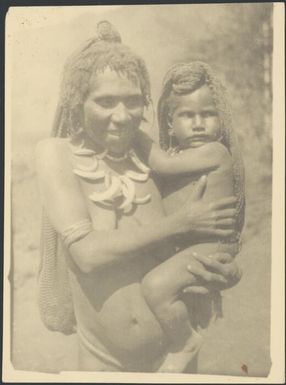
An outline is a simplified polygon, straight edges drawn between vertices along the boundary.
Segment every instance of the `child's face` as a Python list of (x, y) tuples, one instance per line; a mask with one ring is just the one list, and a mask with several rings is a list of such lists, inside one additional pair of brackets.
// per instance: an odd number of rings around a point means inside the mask
[(123, 75), (120, 75), (113, 71), (107, 68), (104, 72), (94, 75), (91, 80), (89, 93), (83, 105), (84, 119), (84, 128), (97, 146), (102, 149), (106, 149), (112, 154), (119, 156), (129, 150), (136, 131), (139, 127), (143, 115), (144, 105), (142, 93), (139, 84), (136, 84)]
[(191, 93), (185, 95), (175, 96), (176, 107), (170, 119), (169, 126), (170, 124), (169, 134), (175, 136), (181, 148), (193, 148), (201, 146), (206, 143), (216, 141), (221, 136), (220, 127), (220, 122), (217, 110), (213, 101), (211, 92), (207, 85), (205, 85)]

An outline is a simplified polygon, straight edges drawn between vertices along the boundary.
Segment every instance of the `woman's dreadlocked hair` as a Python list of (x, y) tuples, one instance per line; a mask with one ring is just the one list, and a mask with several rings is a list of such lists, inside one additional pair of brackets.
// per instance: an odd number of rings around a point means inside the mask
[(106, 67), (126, 76), (132, 81), (138, 81), (141, 89), (144, 100), (144, 104), (148, 106), (150, 99), (150, 83), (149, 76), (144, 60), (132, 52), (130, 48), (122, 44), (120, 35), (114, 27), (107, 21), (102, 21), (97, 24), (97, 32), (96, 36), (88, 41), (68, 59), (64, 68), (60, 92), (60, 97), (52, 131), (52, 136), (61, 137), (67, 137), (77, 134), (82, 125), (83, 119), (83, 112), (82, 107), (89, 90), (90, 79), (93, 74), (104, 71)]
[(233, 160), (234, 184), (235, 193), (238, 198), (237, 211), (237, 225), (238, 237), (242, 230), (244, 222), (245, 199), (244, 184), (244, 168), (241, 155), (233, 128), (230, 108), (227, 100), (226, 91), (221, 82), (213, 72), (208, 64), (197, 61), (196, 62), (184, 63), (178, 64), (172, 67), (167, 73), (163, 82), (163, 89), (159, 100), (157, 109), (158, 117), (160, 145), (162, 149), (169, 150), (169, 135), (168, 131), (169, 127), (168, 123), (171, 106), (171, 97), (174, 95), (184, 95), (195, 91), (204, 85), (208, 86), (211, 92), (213, 100), (219, 115), (220, 120), (222, 137), (221, 142), (229, 151)]

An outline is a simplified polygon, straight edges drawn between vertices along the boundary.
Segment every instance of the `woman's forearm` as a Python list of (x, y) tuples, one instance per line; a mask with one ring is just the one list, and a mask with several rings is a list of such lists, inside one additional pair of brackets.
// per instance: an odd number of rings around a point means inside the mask
[(163, 218), (155, 223), (142, 226), (134, 227), (131, 229), (120, 229), (105, 231), (94, 230), (82, 239), (74, 243), (70, 247), (70, 252), (75, 262), (83, 272), (87, 273), (104, 266), (113, 264), (127, 258), (134, 258), (139, 256), (141, 251), (178, 233), (175, 215)]

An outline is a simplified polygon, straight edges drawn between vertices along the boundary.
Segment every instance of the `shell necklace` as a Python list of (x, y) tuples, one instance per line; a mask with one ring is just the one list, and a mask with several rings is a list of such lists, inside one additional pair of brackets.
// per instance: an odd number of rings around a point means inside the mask
[[(111, 205), (115, 204), (115, 199), (122, 197), (122, 202), (116, 209), (126, 212), (130, 211), (134, 204), (144, 204), (150, 201), (152, 194), (148, 194), (143, 197), (138, 197), (136, 194), (135, 182), (143, 182), (148, 180), (150, 171), (150, 168), (145, 165), (138, 157), (133, 149), (130, 150), (120, 158), (114, 157), (107, 153), (107, 150), (101, 153), (97, 153), (90, 149), (84, 148), (83, 143), (78, 148), (71, 148), (74, 154), (81, 157), (88, 157), (92, 159), (92, 162), (90, 166), (84, 166), (77, 163), (73, 170), (74, 174), (81, 178), (94, 181), (103, 179), (106, 190), (101, 192), (96, 191), (89, 195), (89, 199), (94, 202), (99, 202)], [(100, 160), (106, 158), (115, 162), (119, 162), (130, 159), (139, 171), (128, 170), (127, 169), (123, 175), (112, 175), (110, 171), (98, 170), (99, 159)]]

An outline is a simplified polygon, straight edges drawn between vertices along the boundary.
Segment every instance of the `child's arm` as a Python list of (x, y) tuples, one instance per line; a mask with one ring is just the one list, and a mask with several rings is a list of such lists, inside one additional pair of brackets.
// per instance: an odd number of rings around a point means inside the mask
[(230, 155), (225, 147), (221, 143), (217, 142), (206, 143), (205, 145), (195, 148), (187, 149), (173, 156), (162, 150), (159, 147), (147, 134), (140, 130), (139, 129), (136, 139), (136, 147), (143, 158), (156, 173), (166, 175), (189, 173), (207, 172), (215, 169), (227, 159), (230, 159)]

